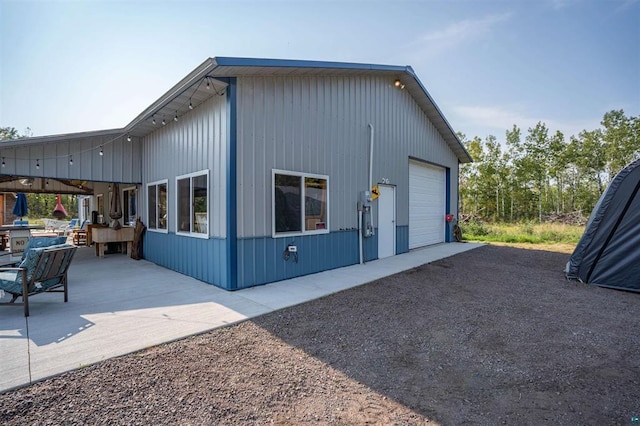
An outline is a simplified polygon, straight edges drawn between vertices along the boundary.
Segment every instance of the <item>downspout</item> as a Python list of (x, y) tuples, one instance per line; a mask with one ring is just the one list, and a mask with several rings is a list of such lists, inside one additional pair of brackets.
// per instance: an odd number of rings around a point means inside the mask
[[(362, 229), (363, 223), (362, 216), (363, 218), (363, 210), (362, 201), (358, 201), (358, 230), (359, 234), (358, 238), (359, 248), (359, 263), (362, 264), (364, 263), (364, 230)], [(367, 123), (370, 130), (369, 162), (369, 177), (368, 181), (369, 185), (367, 189), (367, 193), (371, 192), (372, 182), (372, 171), (373, 153), (374, 133), (374, 129), (371, 123)], [(368, 201), (371, 201), (371, 195), (368, 196)], [(371, 220), (373, 224), (373, 217)]]
[(360, 201), (358, 201), (358, 208), (357, 206), (358, 214), (358, 242), (359, 260), (359, 264), (363, 264), (363, 257), (364, 259), (363, 251), (362, 218), (362, 209)]
[(371, 192), (372, 184), (372, 168), (373, 158), (374, 136), (374, 129), (371, 123), (368, 123), (368, 127), (370, 128), (370, 144), (369, 171), (369, 184), (367, 190)]

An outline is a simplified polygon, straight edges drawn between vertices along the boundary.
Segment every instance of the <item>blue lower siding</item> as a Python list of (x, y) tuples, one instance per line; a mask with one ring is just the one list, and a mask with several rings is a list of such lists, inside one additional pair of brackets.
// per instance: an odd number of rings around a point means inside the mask
[(405, 253), (409, 251), (409, 225), (403, 226), (396, 226), (396, 254)]
[[(278, 238), (269, 236), (247, 239), (238, 239), (237, 244), (237, 289), (259, 285), (355, 264), (359, 263), (358, 230), (332, 232), (327, 234)], [(187, 237), (169, 233), (146, 232), (144, 243), (144, 258), (154, 263), (224, 289), (231, 290), (227, 263), (226, 240), (213, 238), (205, 239)], [(364, 261), (376, 260), (378, 256), (377, 228), (374, 237), (364, 239)], [(397, 226), (396, 231), (396, 254), (408, 252), (408, 226)], [(294, 256), (290, 255), (288, 260), (283, 259), (283, 255), (288, 244), (297, 245), (298, 262), (294, 263)]]
[(144, 238), (144, 258), (159, 265), (225, 289), (229, 288), (227, 264), (226, 240), (213, 238), (205, 239), (182, 236), (171, 233), (167, 234), (147, 231)]
[[(270, 236), (238, 240), (238, 288), (244, 288), (337, 268), (359, 263), (358, 230), (338, 231), (327, 234), (291, 237), (285, 238), (274, 238)], [(365, 260), (372, 260), (377, 259), (377, 236), (365, 239)], [(282, 257), (288, 244), (293, 244), (297, 246), (298, 263), (294, 263), (294, 256), (290, 255), (288, 261)]]

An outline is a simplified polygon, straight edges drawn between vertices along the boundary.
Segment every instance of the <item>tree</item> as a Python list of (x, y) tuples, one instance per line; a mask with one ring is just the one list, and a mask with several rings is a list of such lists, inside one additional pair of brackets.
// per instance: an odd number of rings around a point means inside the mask
[(586, 213), (591, 211), (612, 178), (625, 166), (640, 156), (640, 119), (636, 117), (626, 117), (623, 110), (615, 110), (605, 113), (599, 129), (585, 130), (567, 140), (560, 130), (551, 135), (545, 123), (539, 122), (529, 129), (523, 141), (521, 129), (516, 125), (506, 132), (504, 145), (491, 135), (483, 140), (477, 137), (467, 141), (463, 134), (462, 140), (475, 162), (460, 166), (460, 188), (461, 212), (482, 215), (485, 219), (504, 220), (516, 220), (536, 218), (541, 221), (546, 213), (566, 213), (578, 210)]
[(19, 133), (19, 131), (13, 127), (0, 127), (0, 140), (7, 140), (18, 139), (28, 137), (32, 135), (31, 129), (27, 127), (24, 134)]
[(607, 160), (606, 170), (610, 180), (624, 167), (640, 155), (640, 117), (626, 117), (623, 110), (614, 110), (605, 114), (601, 123), (603, 127), (602, 137), (605, 145)]

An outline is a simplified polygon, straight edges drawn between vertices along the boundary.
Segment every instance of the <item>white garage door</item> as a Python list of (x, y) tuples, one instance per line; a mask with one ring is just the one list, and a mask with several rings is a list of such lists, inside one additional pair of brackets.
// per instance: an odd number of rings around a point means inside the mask
[(411, 249), (437, 243), (444, 242), (445, 230), (445, 172), (443, 168), (422, 163), (410, 161), (409, 166), (409, 248)]

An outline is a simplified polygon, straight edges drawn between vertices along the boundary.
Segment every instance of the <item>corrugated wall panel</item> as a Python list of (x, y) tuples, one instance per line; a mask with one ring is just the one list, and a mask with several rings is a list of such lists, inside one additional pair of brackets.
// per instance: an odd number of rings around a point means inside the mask
[[(0, 157), (4, 157), (6, 165), (0, 172), (0, 174), (9, 174), (21, 176), (49, 177), (53, 178), (133, 183), (138, 183), (142, 181), (140, 165), (141, 151), (140, 141), (134, 138), (131, 142), (127, 141), (126, 135), (103, 135), (50, 142), (36, 143), (23, 146), (0, 148)], [(105, 156), (98, 155), (102, 145)], [(39, 159), (40, 169), (36, 169), (36, 163)], [(69, 164), (73, 157), (73, 165)]]
[[(366, 189), (368, 184), (369, 135), (368, 122), (374, 126), (375, 138), (373, 173), (374, 185), (384, 178), (397, 186), (397, 217), (399, 227), (408, 225), (408, 170), (409, 156), (452, 169), (451, 177), (457, 182), (458, 159), (408, 92), (396, 88), (389, 78), (367, 76), (335, 77), (310, 76), (306, 77), (243, 77), (238, 79), (238, 238), (271, 236), (271, 170), (278, 169), (329, 175), (330, 179), (330, 231), (355, 228), (357, 224), (356, 203), (359, 191)], [(457, 192), (453, 184), (451, 212), (456, 212)], [(374, 207), (374, 219), (378, 215)]]
[(147, 198), (146, 183), (167, 179), (169, 195), (168, 204), (168, 225), (170, 233), (176, 233), (176, 176), (187, 174), (209, 169), (209, 205), (210, 235), (222, 238), (226, 236), (226, 200), (226, 98), (222, 96), (214, 96), (187, 114), (183, 115), (177, 123), (170, 117), (164, 117), (167, 122), (165, 126), (160, 125), (163, 117), (156, 117), (159, 129), (144, 138), (143, 143), (144, 157), (142, 161), (144, 195), (141, 205), (141, 214), (146, 222)]

